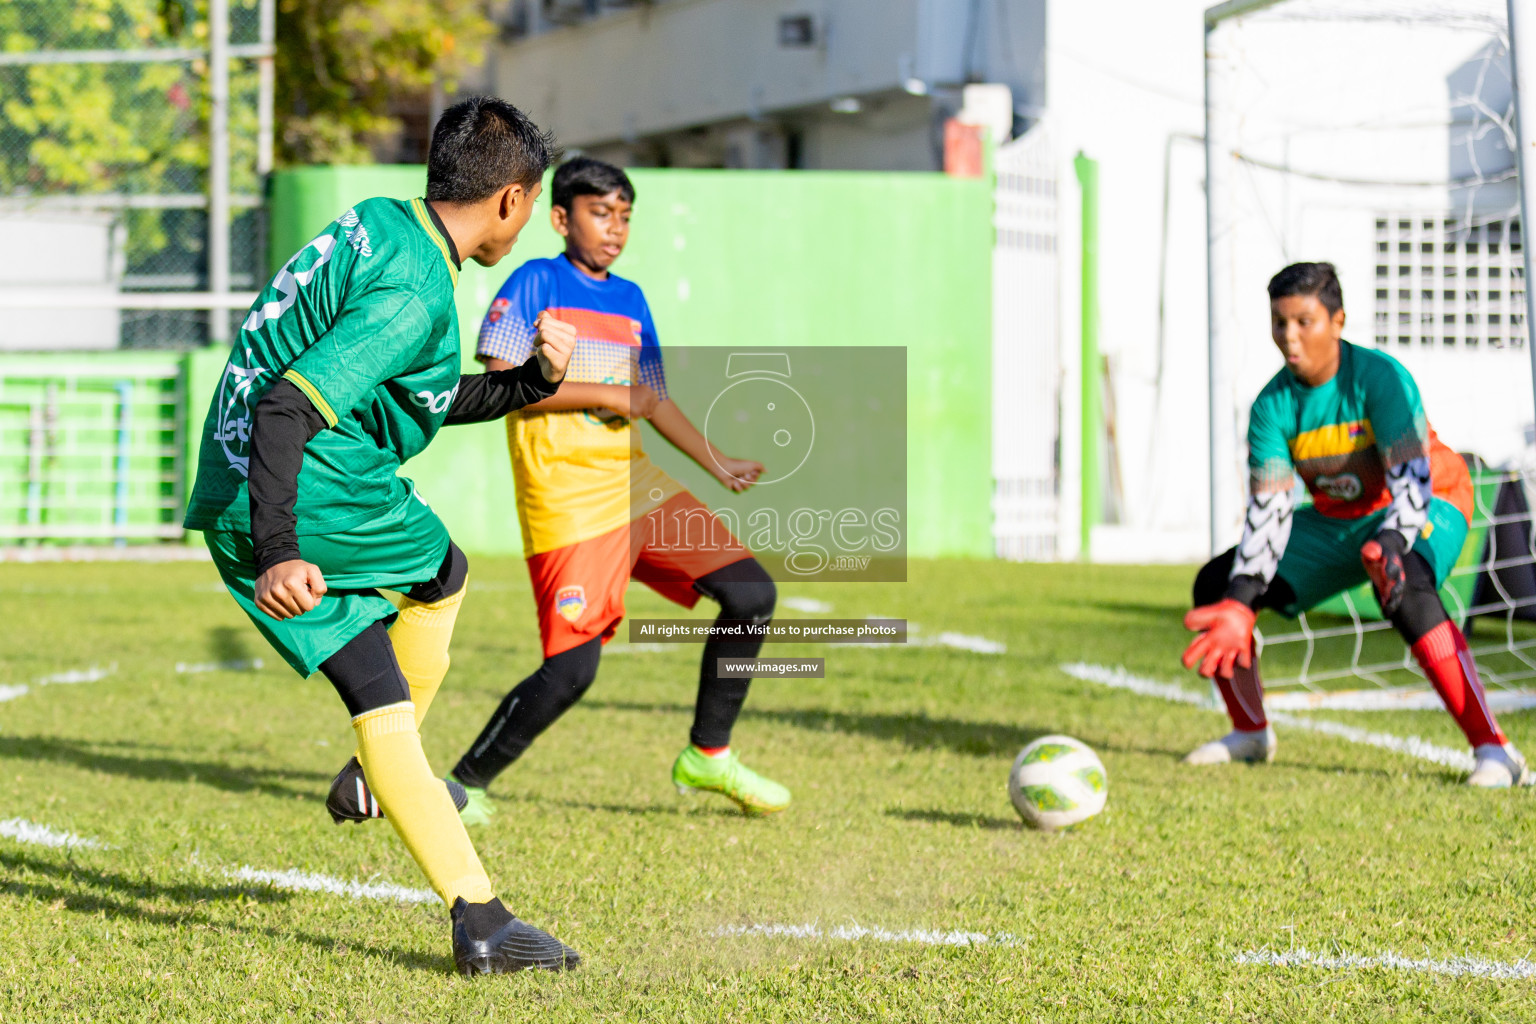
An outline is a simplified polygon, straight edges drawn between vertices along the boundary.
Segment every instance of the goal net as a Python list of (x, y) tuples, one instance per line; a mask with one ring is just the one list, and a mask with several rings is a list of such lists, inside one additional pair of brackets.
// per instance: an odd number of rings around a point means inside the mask
[[(1277, 368), (1269, 333), (1265, 284), (1276, 269), (1299, 260), (1328, 260), (1337, 266), (1346, 296), (1346, 339), (1391, 353), (1415, 375), (1433, 428), (1473, 466), (1476, 512), (1468, 542), (1441, 596), (1468, 631), (1488, 688), (1502, 707), (1536, 700), (1536, 572), (1530, 518), (1536, 431), (1531, 385), (1510, 47), (1504, 0), (1238, 0), (1207, 12), (1207, 129), (1210, 232), (1212, 545), (1220, 551), (1240, 534), (1247, 474), (1245, 445), (1248, 405)], [(1294, 622), (1267, 615), (1262, 620), (1266, 682), (1283, 706), (1398, 707), (1433, 700), (1409, 655), (1364, 586), (1324, 604)]]

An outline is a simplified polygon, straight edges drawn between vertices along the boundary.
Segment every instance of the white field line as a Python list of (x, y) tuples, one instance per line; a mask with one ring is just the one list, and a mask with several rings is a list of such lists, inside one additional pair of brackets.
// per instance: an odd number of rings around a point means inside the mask
[(911, 635), (912, 627), (909, 623), (909, 646), (943, 646), (982, 654), (1006, 654), (1006, 645), (983, 637), (945, 631), (940, 633), (935, 637), (920, 635), (915, 637)]
[(603, 653), (607, 655), (648, 652), (659, 652), (676, 649), (679, 645), (658, 643), (627, 643), (611, 644), (604, 649)]
[(432, 890), (411, 888), (387, 882), (371, 883), (349, 882), (326, 875), (303, 872), (296, 870), (271, 871), (242, 866), (237, 869), (223, 869), (224, 876), (234, 880), (252, 882), (290, 891), (320, 892), (353, 898), (410, 903), (430, 903), (439, 900)]
[[(871, 643), (842, 644), (838, 646), (874, 648), (927, 647), (939, 646), (986, 654), (1006, 654), (1006, 644), (983, 637), (949, 631), (943, 631), (935, 635), (924, 634), (922, 625), (906, 619), (907, 623), (907, 639), (905, 644)], [(865, 615), (865, 621), (902, 621), (899, 616), (879, 615)]]
[(1353, 969), (1377, 968), (1443, 975), (1451, 977), (1478, 977), (1502, 979), (1536, 979), (1536, 963), (1523, 957), (1510, 962), (1492, 961), (1470, 956), (1455, 957), (1443, 960), (1410, 958), (1389, 951), (1373, 957), (1350, 954), (1332, 955), (1312, 952), (1302, 948), (1279, 952), (1256, 950), (1237, 953), (1233, 962), (1242, 965), (1285, 967), (1303, 966), (1330, 969), (1348, 968)]
[(264, 666), (263, 660), (259, 658), (195, 663), (177, 662), (174, 670), (179, 674), (195, 674), (222, 671), (247, 672), (261, 670)]
[(75, 684), (97, 682), (112, 675), (118, 670), (115, 662), (104, 668), (94, 665), (87, 669), (81, 670), (73, 670), (49, 675), (38, 678), (35, 682), (40, 685)]
[(792, 610), (808, 614), (818, 615), (826, 615), (832, 613), (834, 605), (811, 598), (790, 596), (782, 599), (783, 606)]
[[(1361, 729), (1332, 721), (1296, 716), (1282, 712), (1269, 714), (1271, 723), (1333, 736), (1354, 743), (1381, 748), (1463, 771), (1471, 771), (1476, 761), (1470, 752), (1438, 746), (1417, 736), (1404, 737)], [(1134, 675), (1124, 669), (1081, 663), (1060, 666), (1062, 671), (1075, 678), (1166, 700), (1214, 709), (1212, 702), (1206, 697), (1173, 685)]]
[(71, 848), (76, 847), (92, 849), (105, 848), (100, 842), (65, 831), (58, 830), (19, 818), (0, 821), (0, 836), (25, 844), (36, 845), (58, 848)]
[[(439, 898), (431, 890), (411, 888), (387, 882), (364, 883), (350, 882), (324, 875), (293, 870), (265, 871), (242, 865), (239, 869), (222, 869), (220, 873), (231, 880), (249, 882), (292, 891), (319, 892), (352, 898), (410, 903), (430, 903)], [(18, 818), (0, 821), (0, 836), (25, 844), (59, 848), (112, 849), (99, 841)]]
[[(87, 669), (72, 670), (39, 677), (35, 680), (33, 685), (40, 686), (96, 682), (114, 674), (118, 666), (114, 663), (106, 667), (92, 666)], [(17, 699), (31, 692), (31, 687), (25, 684), (0, 685), (0, 703)]]
[(765, 936), (813, 939), (827, 938), (854, 941), (867, 938), (875, 941), (942, 946), (967, 946), (988, 945), (1009, 947), (1023, 945), (1022, 940), (1008, 933), (999, 933), (990, 936), (984, 933), (965, 931), (945, 931), (918, 929), (892, 930), (876, 926), (842, 925), (825, 929), (815, 924), (754, 924), (750, 925), (723, 925), (711, 933), (716, 937)]
[[(1431, 689), (1420, 687), (1404, 687), (1334, 692), (1293, 692), (1266, 694), (1264, 701), (1266, 708), (1274, 710), (1335, 710), (1368, 712), (1410, 710), (1443, 710), (1444, 706), (1439, 696)], [(1486, 693), (1487, 704), (1494, 712), (1517, 711), (1536, 707), (1536, 693), (1528, 691), (1495, 690)]]

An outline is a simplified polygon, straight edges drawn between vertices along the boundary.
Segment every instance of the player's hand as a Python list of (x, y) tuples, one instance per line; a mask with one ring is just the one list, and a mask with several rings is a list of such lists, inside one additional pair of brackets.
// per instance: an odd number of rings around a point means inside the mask
[(1182, 657), (1184, 668), (1195, 668), (1205, 678), (1231, 678), (1235, 666), (1250, 668), (1252, 664), (1253, 631), (1256, 619), (1254, 611), (1240, 601), (1228, 598), (1216, 603), (1195, 608), (1184, 617), (1184, 627), (1200, 634), (1188, 646)]
[(563, 381), (577, 338), (577, 331), (575, 325), (556, 319), (547, 309), (538, 315), (535, 323), (536, 335), (533, 342), (534, 350), (538, 358), (541, 371), (546, 381), (553, 382)]
[(718, 456), (714, 461), (713, 472), (717, 479), (728, 489), (737, 493), (744, 492), (755, 484), (764, 471), (764, 465), (754, 460)]
[(1378, 602), (1384, 615), (1390, 617), (1400, 609), (1406, 588), (1404, 561), (1407, 546), (1405, 538), (1395, 530), (1384, 530), (1373, 539), (1366, 542), (1360, 549), (1362, 564), (1373, 585)]
[(265, 613), (275, 619), (284, 620), (301, 615), (315, 607), (328, 588), (318, 567), (301, 559), (293, 559), (276, 564), (262, 573), (255, 584), (255, 604)]
[(615, 410), (628, 419), (649, 419), (660, 403), (660, 399), (653, 389), (643, 384), (625, 386), (627, 393), (626, 410)]

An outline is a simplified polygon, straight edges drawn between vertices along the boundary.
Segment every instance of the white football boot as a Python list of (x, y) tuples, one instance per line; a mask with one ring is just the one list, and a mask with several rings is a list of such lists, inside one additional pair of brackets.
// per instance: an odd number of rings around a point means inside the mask
[(1506, 788), (1533, 784), (1533, 777), (1522, 755), (1510, 744), (1485, 744), (1474, 747), (1475, 766), (1464, 782), (1469, 786), (1483, 788)]
[(1263, 730), (1251, 731), (1234, 730), (1225, 736), (1196, 748), (1183, 759), (1183, 763), (1193, 765), (1213, 765), (1240, 762), (1254, 763), (1272, 761), (1278, 744), (1272, 727), (1266, 726)]

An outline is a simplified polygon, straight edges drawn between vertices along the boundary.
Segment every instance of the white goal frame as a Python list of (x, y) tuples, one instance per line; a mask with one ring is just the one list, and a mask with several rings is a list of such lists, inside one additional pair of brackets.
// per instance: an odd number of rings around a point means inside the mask
[[(1236, 66), (1232, 55), (1224, 46), (1224, 28), (1240, 17), (1284, 4), (1290, 0), (1230, 0), (1205, 11), (1205, 134), (1208, 262), (1209, 544), (1212, 556), (1222, 551), (1224, 538), (1241, 518), (1241, 497), (1244, 487), (1238, 462), (1237, 424), (1239, 419), (1231, 383), (1233, 376), (1231, 354), (1238, 343), (1233, 289), (1223, 283), (1234, 264), (1233, 178), (1236, 164), (1234, 109), (1225, 102)], [(1507, 0), (1509, 43), (1513, 76), (1521, 225), (1530, 225), (1536, 208), (1536, 171), (1526, 173), (1536, 138), (1536, 0)], [(1536, 290), (1527, 287), (1525, 297), (1525, 324), (1536, 325)], [(1534, 281), (1532, 245), (1522, 247), (1526, 282)], [(1536, 395), (1536, 339), (1525, 344), (1530, 358), (1533, 391)]]

